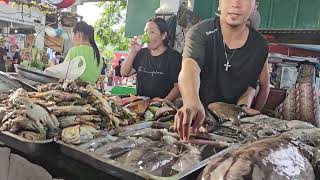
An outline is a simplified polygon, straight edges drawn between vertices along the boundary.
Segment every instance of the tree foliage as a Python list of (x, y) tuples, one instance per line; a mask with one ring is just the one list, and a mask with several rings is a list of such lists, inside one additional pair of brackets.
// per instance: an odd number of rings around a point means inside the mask
[(126, 15), (125, 11), (127, 6), (127, 0), (115, 0), (113, 1), (109, 1), (101, 3), (99, 3), (99, 6), (104, 8), (104, 12), (102, 14), (101, 18), (96, 22), (95, 27), (98, 42), (105, 46), (112, 46), (114, 50), (119, 51), (127, 51), (129, 47), (129, 39), (124, 36), (125, 29), (124, 27), (125, 23)]
[(108, 48), (106, 48), (103, 50), (104, 56), (105, 57), (107, 61), (113, 60), (115, 56), (112, 49)]

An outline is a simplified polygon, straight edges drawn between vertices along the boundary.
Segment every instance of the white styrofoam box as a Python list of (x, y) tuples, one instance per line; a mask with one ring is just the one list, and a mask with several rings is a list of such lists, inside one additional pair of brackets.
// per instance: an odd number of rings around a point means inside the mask
[(180, 5), (183, 1), (181, 0), (160, 0), (160, 8), (159, 8), (155, 11), (157, 14), (172, 13), (177, 13), (179, 9)]
[(296, 67), (289, 67), (283, 66), (282, 68), (281, 77), (280, 88), (283, 89), (281, 88), (287, 89), (295, 85), (296, 83), (297, 78), (298, 74), (298, 71)]

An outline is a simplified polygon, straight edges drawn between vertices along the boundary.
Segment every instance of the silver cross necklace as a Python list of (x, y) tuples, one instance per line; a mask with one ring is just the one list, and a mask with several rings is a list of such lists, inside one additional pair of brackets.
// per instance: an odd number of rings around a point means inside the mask
[(234, 55), (236, 50), (237, 49), (234, 49), (232, 54), (230, 58), (227, 57), (226, 47), (226, 43), (224, 42), (223, 41), (224, 45), (224, 49), (225, 57), (227, 61), (224, 65), (225, 69), (225, 71), (228, 71), (231, 66), (230, 61)]

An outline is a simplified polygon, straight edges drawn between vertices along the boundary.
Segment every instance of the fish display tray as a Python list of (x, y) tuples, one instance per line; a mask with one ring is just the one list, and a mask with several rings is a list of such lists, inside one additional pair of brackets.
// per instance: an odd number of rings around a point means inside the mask
[(19, 65), (17, 66), (16, 67), (16, 72), (23, 77), (28, 79), (34, 81), (46, 84), (49, 83), (54, 83), (59, 81), (59, 79), (55, 77), (53, 77), (43, 73), (42, 71), (38, 70), (36, 70), (28, 68)]
[(1, 132), (0, 133), (0, 141), (4, 143), (6, 145), (10, 147), (23, 153), (28, 154), (34, 156), (39, 155), (43, 153), (45, 153), (51, 150), (57, 149), (57, 145), (55, 144), (53, 139), (51, 139), (40, 141), (34, 141), (23, 138), (15, 134), (5, 131)]
[(8, 72), (10, 73), (5, 73), (13, 77), (22, 82), (30, 85), (33, 86), (39, 85), (41, 83), (34, 81), (30, 80), (23, 77), (17, 73), (16, 73)]
[(14, 90), (22, 87), (19, 85), (20, 84), (14, 81), (10, 81), (10, 79), (9, 79), (5, 76), (1, 74), (3, 73), (0, 73), (0, 93), (5, 92), (10, 90)]
[[(125, 179), (135, 180), (150, 179), (169, 180), (180, 179), (190, 179), (190, 176), (197, 172), (207, 165), (210, 161), (228, 152), (228, 151), (239, 147), (239, 144), (236, 144), (217, 153), (188, 168), (181, 172), (172, 176), (168, 177), (161, 177), (153, 175), (145, 171), (140, 170), (132, 167), (124, 166), (121, 163), (114, 160), (110, 159), (103, 158), (95, 153), (84, 150), (74, 145), (68, 144), (57, 138), (55, 140), (58, 145), (61, 152), (66, 155), (79, 161), (87, 164), (108, 174), (118, 178)], [(149, 122), (145, 123), (141, 123), (112, 130), (104, 134), (114, 135), (120, 133), (124, 133), (132, 131), (136, 131), (141, 129), (153, 127), (158, 128), (166, 128), (167, 126), (163, 124), (155, 122)]]
[[(0, 71), (0, 75), (1, 87), (7, 88), (7, 90), (15, 90), (19, 88), (23, 88), (27, 91), (32, 92), (34, 92), (38, 90), (32, 85), (15, 77), (10, 74), (5, 73)], [(0, 88), (1, 89), (0, 92), (4, 92), (2, 91), (6, 89), (4, 89)]]
[[(15, 134), (6, 131), (2, 131), (1, 133), (0, 131), (0, 141), (6, 145), (10, 147), (26, 154), (29, 154), (36, 155), (43, 152), (47, 152), (48, 150), (53, 148), (54, 145), (57, 146), (54, 142), (53, 139), (49, 139), (44, 141), (32, 141), (21, 137)], [(28, 91), (31, 92), (37, 91), (37, 89), (33, 86), (26, 83), (10, 75), (3, 72), (0, 72), (0, 80), (1, 85), (6, 86), (8, 86), (9, 90), (14, 90), (19, 88), (23, 88)], [(1, 83), (1, 82), (5, 82), (5, 84)]]

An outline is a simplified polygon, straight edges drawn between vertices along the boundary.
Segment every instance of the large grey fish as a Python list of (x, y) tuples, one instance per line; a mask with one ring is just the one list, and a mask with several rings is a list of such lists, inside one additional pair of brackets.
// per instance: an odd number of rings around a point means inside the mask
[(78, 147), (84, 150), (90, 151), (93, 152), (98, 148), (103, 145), (105, 145), (105, 144), (117, 141), (120, 138), (118, 138), (114, 136), (107, 135), (107, 136), (97, 138), (93, 139), (86, 143), (79, 145)]
[(182, 153), (179, 158), (176, 162), (172, 167), (172, 169), (176, 170), (176, 171), (180, 172), (200, 162), (202, 157), (201, 158), (201, 153), (198, 148), (195, 147), (191, 145), (187, 145), (186, 143), (185, 147), (186, 146), (188, 150)]
[(127, 152), (140, 145), (145, 143), (151, 140), (141, 138), (137, 138), (129, 137), (130, 138), (122, 139), (121, 139), (112, 143), (108, 143), (96, 149), (95, 153), (105, 158), (107, 158), (112, 159), (121, 155)]
[(198, 179), (205, 180), (228, 179), (250, 179), (254, 180), (267, 179), (279, 179), (284, 180), (295, 179), (314, 180), (315, 176), (313, 168), (307, 159), (293, 143), (283, 138), (268, 138), (252, 143), (246, 144), (234, 150), (214, 159), (206, 167)]
[(119, 134), (120, 136), (125, 137), (129, 136), (134, 137), (141, 137), (146, 138), (157, 141), (158, 140), (160, 140), (162, 138), (163, 134), (159, 129), (146, 128), (144, 129), (139, 130), (135, 131), (131, 131), (133, 132)]
[(154, 175), (159, 176), (165, 176), (163, 172), (167, 169), (171, 169), (171, 165), (177, 160), (179, 151), (178, 147), (175, 145), (171, 145), (167, 146), (164, 146), (160, 148), (154, 147), (155, 146), (143, 147), (138, 147), (119, 158), (116, 160), (127, 166), (135, 167), (135, 168), (146, 171)]

